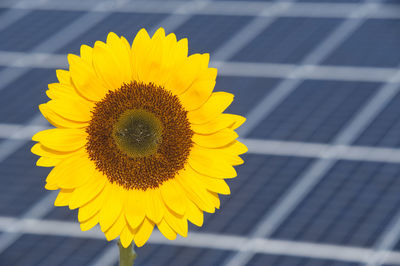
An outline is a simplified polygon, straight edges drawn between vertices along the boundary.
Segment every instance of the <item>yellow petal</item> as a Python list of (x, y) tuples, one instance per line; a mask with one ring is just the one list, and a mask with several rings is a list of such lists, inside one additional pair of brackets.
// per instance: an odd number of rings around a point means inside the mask
[(132, 60), (131, 58), (133, 68), (132, 75), (133, 79), (135, 80), (139, 80), (139, 72), (142, 71), (141, 63), (146, 59), (149, 49), (151, 40), (147, 32), (143, 27), (137, 34), (132, 44), (131, 52)]
[(186, 167), (186, 168), (180, 171), (175, 178), (176, 180), (181, 186), (185, 192), (186, 196), (192, 201), (201, 209), (210, 213), (213, 213), (215, 210), (211, 201), (204, 187), (199, 181), (192, 177), (196, 175), (190, 167)]
[(162, 184), (160, 188), (162, 197), (167, 207), (176, 213), (182, 215), (185, 213), (187, 203), (187, 199), (184, 192), (181, 187), (174, 179), (171, 179), (166, 181)]
[(80, 122), (67, 119), (59, 115), (53, 111), (45, 104), (40, 104), (39, 107), (40, 111), (47, 120), (54, 126), (60, 128), (84, 128), (88, 126), (88, 122)]
[(37, 160), (36, 164), (37, 166), (46, 167), (52, 167), (60, 163), (61, 161), (61, 159), (45, 157), (41, 157)]
[(118, 64), (119, 68), (123, 71), (119, 74), (121, 75), (124, 82), (128, 82), (132, 81), (132, 64), (130, 58), (130, 49), (129, 44), (127, 45), (126, 46), (127, 42), (124, 38), (119, 38), (115, 33), (111, 32), (110, 32), (107, 37), (106, 45), (109, 47), (112, 52), (115, 59)]
[(171, 228), (179, 234), (185, 237), (187, 236), (188, 229), (187, 218), (184, 216), (175, 214), (175, 213), (167, 211), (165, 214), (164, 218), (165, 220)]
[[(222, 165), (227, 165), (225, 164), (234, 165), (239, 165), (243, 163), (243, 160), (237, 155), (242, 153), (243, 146), (241, 145), (236, 144), (236, 142), (234, 142), (222, 148), (205, 148), (195, 144), (192, 147), (192, 153), (198, 153), (203, 154), (203, 156), (211, 158), (211, 160), (216, 161)], [(217, 178), (223, 178), (219, 176), (218, 176)]]
[(210, 153), (203, 149), (199, 148), (197, 146), (192, 147), (190, 155), (188, 159), (189, 164), (193, 169), (202, 174), (216, 178), (233, 178), (237, 176), (237, 174), (235, 170), (230, 163), (227, 162), (224, 158), (218, 157), (210, 157)]
[(92, 56), (91, 54), (92, 48), (88, 47), (91, 49), (85, 48), (81, 49), (81, 50), (85, 56), (81, 58), (77, 56), (73, 55), (69, 55), (70, 70), (71, 78), (74, 84), (80, 95), (91, 101), (98, 101), (102, 99), (108, 91), (106, 84), (97, 76), (90, 60), (91, 60)]
[(107, 240), (110, 241), (114, 239), (119, 236), (126, 225), (125, 216), (123, 212), (121, 212), (119, 216), (115, 222), (108, 230), (104, 232), (105, 235)]
[(88, 219), (84, 221), (80, 222), (80, 227), (82, 231), (87, 231), (94, 227), (96, 225), (97, 225), (99, 217), (99, 212), (98, 212), (92, 216)]
[(165, 220), (164, 218), (157, 226), (159, 230), (166, 238), (170, 240), (174, 240), (176, 238), (177, 234), (168, 224)]
[(191, 127), (193, 131), (199, 134), (211, 134), (226, 128), (236, 129), (237, 128), (244, 123), (246, 119), (244, 117), (237, 115), (229, 114), (225, 114), (223, 113), (214, 119), (204, 124), (191, 124)]
[(210, 97), (207, 102), (198, 109), (195, 110), (188, 113), (188, 118), (191, 123), (196, 124), (203, 124), (208, 122), (214, 119), (220, 115), (232, 102), (234, 97), (233, 94), (228, 93), (224, 92), (214, 92)]
[(76, 188), (70, 201), (69, 205), (71, 209), (76, 209), (74, 208), (80, 207), (84, 205), (93, 199), (103, 190), (105, 185), (107, 181), (106, 177), (101, 173), (97, 171), (95, 171), (93, 180), (80, 187)]
[(229, 195), (230, 193), (230, 189), (228, 185), (227, 185), (225, 181), (226, 180), (209, 177), (200, 174), (195, 178), (198, 178), (204, 185), (208, 190), (214, 192), (225, 195)]
[(80, 50), (80, 54), (81, 58), (87, 62), (90, 66), (92, 66), (93, 54), (93, 48), (89, 46), (85, 45), (81, 45)]
[(101, 228), (103, 232), (107, 231), (110, 227), (116, 220), (120, 214), (123, 208), (126, 196), (126, 190), (122, 187), (116, 184), (109, 183), (105, 185), (109, 187), (109, 193), (100, 211), (100, 216), (99, 221)]
[(89, 202), (79, 208), (78, 216), (78, 220), (81, 222), (86, 220), (92, 216), (100, 210), (108, 196), (110, 188), (110, 186), (105, 186), (103, 190), (94, 198)]
[(189, 221), (199, 227), (203, 225), (203, 212), (196, 204), (191, 201), (188, 204), (186, 212), (186, 215)]
[(127, 224), (121, 232), (120, 237), (120, 241), (123, 247), (126, 248), (131, 244), (133, 239), (133, 235), (134, 235), (132, 231)]
[(145, 191), (145, 195), (146, 201), (145, 200), (146, 206), (146, 216), (155, 223), (159, 223), (161, 220), (164, 214), (165, 206), (163, 201), (161, 197), (160, 191), (157, 187), (156, 189), (148, 189)]
[(44, 146), (39, 143), (37, 143), (31, 148), (31, 152), (34, 154), (45, 157), (54, 158), (59, 158), (57, 159), (65, 158), (71, 155), (73, 155), (73, 153), (69, 152), (62, 152), (55, 150), (50, 149)]
[(33, 141), (37, 141), (48, 148), (53, 150), (57, 150), (65, 152), (78, 150), (83, 147), (86, 143), (86, 137), (87, 135), (85, 131), (81, 129), (60, 129), (50, 129), (41, 131), (35, 134), (32, 138)]
[(118, 58), (110, 48), (110, 45), (97, 41), (95, 44), (93, 52), (93, 63), (95, 70), (97, 74), (107, 86), (108, 90), (115, 90), (121, 87), (125, 83), (131, 83), (131, 73), (129, 73), (129, 77), (126, 76), (127, 71), (122, 68), (118, 61)]
[(226, 128), (209, 135), (195, 134), (194, 134), (192, 138), (193, 142), (203, 147), (210, 148), (219, 148), (227, 145), (232, 142), (237, 138), (238, 138), (238, 134), (233, 130)]
[(219, 148), (218, 150), (226, 154), (233, 154), (238, 155), (246, 153), (248, 150), (248, 148), (242, 143), (238, 141), (235, 141), (230, 144), (224, 147)]
[(203, 105), (209, 98), (214, 88), (215, 84), (215, 80), (202, 80), (198, 81), (195, 81), (183, 94), (179, 95), (179, 98), (183, 106), (187, 111), (191, 111), (197, 109)]
[(200, 72), (205, 69), (208, 68), (209, 54), (193, 54), (177, 64), (171, 69), (171, 74), (168, 80), (165, 84), (165, 88), (173, 92), (178, 95), (183, 93), (195, 82), (198, 77)]
[(80, 96), (76, 91), (74, 86), (70, 84), (56, 83), (50, 83), (52, 84), (48, 84), (49, 91), (48, 89), (46, 92), (47, 96), (51, 99), (69, 98), (80, 101), (79, 100), (85, 101), (85, 99)]
[[(163, 48), (165, 43), (165, 32), (163, 28), (159, 28), (155, 33), (151, 39), (151, 44), (148, 51), (145, 59), (140, 62), (138, 62), (139, 66), (138, 71), (139, 80), (145, 83), (149, 83), (152, 82), (157, 81), (156, 77), (162, 67)], [(156, 85), (161, 85), (157, 82), (156, 82)]]
[(211, 191), (207, 191), (209, 196), (209, 197), (213, 203), (213, 206), (218, 209), (220, 208), (220, 202), (219, 197), (217, 193)]
[(87, 101), (79, 100), (72, 98), (57, 98), (59, 99), (52, 100), (46, 103), (47, 107), (57, 114), (69, 120), (81, 122), (87, 122), (91, 120), (92, 113), (91, 112), (94, 106), (94, 104)]
[(54, 206), (67, 206), (74, 190), (75, 189), (61, 189), (59, 192), (57, 197), (54, 203)]
[(53, 169), (47, 177), (46, 182), (53, 184), (65, 189), (75, 188), (79, 187), (92, 180), (93, 180), (95, 172), (95, 167), (93, 163), (87, 156), (86, 152), (78, 152), (73, 156), (71, 156), (65, 159), (53, 168)]
[(59, 187), (53, 184), (46, 183), (45, 188), (45, 189), (50, 190), (56, 190), (61, 189)]
[(71, 84), (71, 80), (69, 71), (65, 70), (57, 69), (56, 71), (56, 75), (59, 82), (63, 84)]
[(137, 229), (137, 232), (135, 233), (133, 239), (134, 237), (135, 244), (137, 247), (141, 247), (142, 246), (146, 243), (150, 236), (152, 232), (154, 227), (154, 223), (148, 219), (146, 218), (145, 218), (142, 223)]
[(132, 228), (135, 228), (139, 226), (142, 222), (145, 216), (145, 191), (132, 189), (127, 192), (127, 201), (125, 205), (125, 216), (127, 221)]

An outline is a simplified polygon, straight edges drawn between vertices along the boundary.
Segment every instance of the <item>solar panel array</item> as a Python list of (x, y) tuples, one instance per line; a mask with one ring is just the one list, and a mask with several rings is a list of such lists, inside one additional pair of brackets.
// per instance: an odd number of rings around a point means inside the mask
[(235, 101), (228, 112), (243, 114), (249, 119), (239, 133), (244, 142), (249, 144), (249, 152), (244, 156), (245, 164), (238, 167), (238, 177), (228, 181), (232, 192), (231, 196), (221, 196), (221, 209), (212, 215), (206, 215), (203, 227), (190, 226), (189, 238), (167, 241), (155, 231), (146, 246), (136, 249), (139, 255), (135, 265), (261, 265), (287, 266), (306, 265), (315, 266), (400, 265), (400, 69), (400, 4), (398, 0), (376, 1), (349, 0), (247, 1), (116, 1), (21, 1), (1, 0), (0, 6), (0, 265), (117, 265), (118, 255), (115, 243), (107, 243), (100, 231), (80, 232), (77, 223), (77, 211), (52, 207), (54, 195), (43, 188), (48, 169), (35, 166), (36, 157), (30, 153), (32, 133), (48, 126), (39, 115), (37, 105), (46, 101), (45, 91), (48, 83), (56, 82), (55, 68), (66, 68), (66, 53), (78, 53), (81, 44), (93, 45), (96, 40), (104, 40), (110, 30), (131, 40), (142, 26), (152, 32), (160, 26), (182, 38), (188, 38), (190, 53), (209, 52), (220, 72), (215, 89), (235, 93)]

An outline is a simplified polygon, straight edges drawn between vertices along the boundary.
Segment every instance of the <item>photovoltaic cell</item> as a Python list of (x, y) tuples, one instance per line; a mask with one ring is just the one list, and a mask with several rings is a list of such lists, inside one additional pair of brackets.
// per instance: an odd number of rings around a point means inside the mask
[(0, 45), (0, 50), (11, 51), (28, 51), (51, 36), (83, 14), (83, 12), (71, 11), (46, 11), (38, 10), (32, 12), (14, 23), (4, 30), (0, 31), (1, 40)]
[(316, 142), (329, 143), (335, 136), (344, 126), (355, 112), (370, 98), (379, 86), (378, 83), (345, 82), (341, 81), (328, 81), (306, 80), (291, 94), (266, 118), (250, 133), (250, 137), (257, 138), (295, 141)]
[(350, 37), (335, 51), (323, 62), (323, 64), (334, 65), (366, 66), (375, 67), (397, 67), (400, 60), (400, 53), (398, 52), (398, 47), (400, 47), (400, 37), (398, 33), (400, 26), (400, 19), (369, 19)]
[(324, 259), (309, 258), (289, 256), (273, 255), (260, 254), (256, 254), (248, 264), (248, 265), (257, 266), (273, 265), (276, 266), (334, 266), (359, 266), (359, 263), (350, 262), (346, 262), (336, 261)]
[(38, 167), (35, 165), (38, 158), (39, 157), (29, 152), (34, 143), (33, 142), (29, 142), (5, 160), (0, 163), (0, 171), (1, 175), (0, 182), (0, 214), (8, 216), (19, 216), (26, 212), (33, 204), (45, 196), (48, 192), (44, 189), (45, 179), (50, 169), (46, 168)]
[(73, 40), (58, 51), (60, 53), (70, 53), (79, 54), (80, 47), (83, 43), (92, 47), (94, 46), (95, 41), (99, 40), (105, 42), (108, 33), (113, 32), (120, 36), (124, 36), (131, 44), (134, 37), (141, 28), (145, 28), (148, 31), (167, 16), (164, 14), (152, 14), (130, 13), (113, 13), (89, 30)]
[(238, 53), (233, 57), (232, 61), (259, 62), (286, 63), (300, 63), (303, 58), (315, 48), (320, 41), (321, 41), (339, 24), (340, 20), (331, 18), (298, 18), (279, 18), (274, 22)]
[(277, 156), (245, 155), (243, 157), (246, 162), (246, 165), (238, 167), (238, 178), (226, 181), (231, 189), (231, 196), (221, 196), (221, 209), (216, 211), (216, 214), (206, 214), (204, 225), (201, 229), (194, 226), (191, 229), (202, 232), (217, 232), (236, 235), (245, 235), (251, 232), (254, 226), (264, 214), (268, 212), (273, 205), (278, 201), (280, 196), (296, 181), (299, 172), (309, 165), (312, 159)]
[(275, 87), (280, 80), (279, 79), (265, 78), (252, 78), (240, 77), (218, 76), (216, 84), (215, 91), (223, 91), (235, 94), (234, 100), (232, 104), (226, 111), (227, 113), (231, 113), (243, 115), (247, 114), (262, 98), (269, 94), (271, 90)]
[(373, 146), (388, 147), (400, 147), (400, 118), (398, 115), (400, 111), (400, 107), (399, 103), (400, 99), (400, 94), (397, 94), (379, 115), (371, 124), (361, 135), (354, 144), (357, 145)]
[[(373, 247), (392, 221), (400, 202), (400, 164), (350, 161), (339, 161), (298, 205), (271, 236), (275, 239), (367, 247)], [(330, 143), (383, 84), (372, 82), (361, 82), (306, 80), (251, 132), (250, 138), (273, 140)], [(190, 230), (203, 233), (247, 236), (268, 212), (277, 206), (284, 195), (316, 159), (290, 156), (274, 156), (249, 154), (244, 156), (245, 164), (237, 168), (239, 177), (227, 181), (233, 194), (221, 197), (221, 209), (215, 214), (206, 214), (203, 228), (190, 226)], [(277, 19), (233, 57), (231, 61), (265, 63), (299, 63), (343, 22), (345, 18), (323, 18), (288, 17)], [(92, 239), (26, 234), (0, 255), (0, 265), (89, 265), (115, 243)], [(369, 19), (324, 60), (323, 65), (394, 68), (400, 63), (399, 38), (400, 19)], [(46, 176), (50, 169), (35, 166), (36, 156), (29, 152), (33, 142), (28, 142), (0, 163), (0, 216), (20, 217), (47, 193), (43, 188)], [(33, 69), (0, 91), (0, 123), (24, 125), (38, 113), (38, 105), (49, 100), (44, 94), (48, 83), (56, 82), (55, 71), (50, 69)], [(27, 52), (81, 17), (86, 12), (35, 10), (0, 32), (0, 51)], [(213, 53), (252, 20), (252, 16), (194, 15), (174, 31), (178, 38), (189, 38), (189, 53)], [(151, 29), (172, 14), (165, 14), (113, 12), (98, 24), (57, 50), (57, 54), (78, 53), (81, 44), (93, 45), (96, 40), (104, 41), (109, 30), (124, 36), (130, 41), (141, 27)], [(138, 250), (137, 265), (173, 265), (186, 266), (221, 265), (234, 251), (166, 245), (147, 244)], [(277, 86), (281, 79), (245, 77), (239, 76), (218, 76), (216, 91), (227, 91), (235, 94), (235, 101), (227, 112), (245, 115)], [(359, 145), (396, 148), (400, 146), (399, 93), (386, 107), (353, 144)], [(309, 258), (261, 254), (256, 254), (246, 265), (300, 266), (355, 266), (359, 263)], [(54, 207), (43, 219), (77, 222), (77, 212), (64, 207)], [(303, 3), (322, 3), (331, 4), (362, 3), (362, 0), (297, 0)], [(385, 0), (384, 3), (399, 4), (399, 0)], [(11, 9), (0, 8), (0, 16)], [(394, 249), (400, 252), (400, 240)], [(15, 15), (24, 9), (14, 9)], [(0, 139), (1, 143), (12, 140)], [(398, 6), (391, 4), (393, 10)], [(178, 17), (186, 15), (174, 14)]]
[(179, 39), (184, 38), (188, 38), (189, 42), (189, 54), (198, 53), (211, 53), (230, 38), (234, 33), (238, 31), (250, 21), (251, 17), (245, 16), (228, 16), (206, 15), (195, 15), (180, 27), (174, 31), (178, 38)]
[(107, 242), (102, 240), (82, 239), (53, 236), (33, 235), (27, 234), (22, 236), (19, 240), (12, 245), (0, 255), (0, 261), (1, 265), (25, 266), (28, 265), (53, 266), (55, 265), (62, 266), (72, 265), (77, 266), (86, 266), (98, 255), (102, 252), (107, 245)]
[(163, 265), (167, 266), (184, 265), (198, 266), (207, 265), (219, 265), (232, 253), (229, 251), (217, 250), (202, 248), (197, 248), (176, 246), (172, 246), (158, 245), (151, 244), (137, 249), (138, 254), (140, 252), (141, 256), (138, 256), (137, 261), (135, 261), (135, 264), (140, 265)]
[(388, 225), (390, 219), (398, 208), (400, 201), (398, 194), (400, 187), (400, 164), (339, 161), (330, 171), (297, 207), (292, 213), (280, 226), (273, 235), (274, 238), (283, 239), (291, 239), (321, 243), (369, 247), (373, 245), (382, 232)]
[(0, 104), (0, 123), (26, 123), (31, 120), (33, 116), (39, 113), (38, 105), (46, 102), (49, 100), (45, 93), (48, 84), (50, 83), (57, 82), (55, 70), (49, 69), (33, 69), (9, 85), (1, 91)]

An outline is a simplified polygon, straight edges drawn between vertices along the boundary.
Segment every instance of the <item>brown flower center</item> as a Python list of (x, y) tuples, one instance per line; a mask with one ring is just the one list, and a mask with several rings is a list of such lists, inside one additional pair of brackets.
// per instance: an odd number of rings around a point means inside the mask
[(115, 182), (127, 189), (141, 189), (156, 188), (165, 181), (174, 177), (179, 170), (183, 169), (189, 155), (192, 144), (193, 133), (187, 118), (187, 113), (182, 106), (178, 97), (161, 87), (153, 84), (147, 84), (132, 82), (114, 91), (110, 91), (103, 100), (96, 103), (90, 123), (86, 130), (88, 134), (87, 149), (90, 159), (95, 162), (96, 168), (107, 176), (110, 182)]

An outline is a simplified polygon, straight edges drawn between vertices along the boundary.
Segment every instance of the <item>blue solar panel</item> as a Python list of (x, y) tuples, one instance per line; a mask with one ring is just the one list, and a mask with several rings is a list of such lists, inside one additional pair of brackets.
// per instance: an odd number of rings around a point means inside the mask
[(320, 3), (360, 3), (364, 1), (362, 0), (298, 0), (298, 2), (303, 2)]
[(400, 47), (400, 38), (399, 34), (400, 20), (396, 19), (371, 19), (367, 21), (349, 38), (334, 52), (324, 61), (324, 64), (335, 65), (350, 65), (378, 67), (397, 67), (400, 60), (400, 54), (398, 51), (398, 47)]
[(334, 266), (359, 266), (359, 263), (349, 262), (345, 262), (323, 259), (309, 258), (289, 256), (272, 255), (258, 254), (253, 257), (253, 258), (248, 265), (257, 266), (273, 265), (276, 266)]
[(293, 239), (307, 241), (368, 247), (373, 245), (400, 204), (398, 193), (400, 189), (400, 165), (396, 164), (339, 161), (306, 198), (300, 203), (297, 208), (279, 227), (273, 237), (281, 239)]
[(368, 83), (333, 81), (319, 81), (307, 80), (302, 83), (294, 92), (265, 119), (251, 132), (250, 136), (255, 138), (313, 142), (330, 142), (338, 132), (342, 129), (353, 113), (357, 111), (376, 91), (379, 86), (377, 83)]
[(1, 163), (0, 168), (1, 175), (0, 182), (0, 211), (1, 215), (15, 216), (19, 216), (26, 212), (31, 207), (33, 203), (44, 197), (48, 192), (44, 189), (45, 179), (49, 171), (49, 169), (34, 166), (38, 157), (29, 152), (34, 142), (29, 142)]
[(224, 91), (232, 93), (235, 95), (234, 101), (230, 107), (228, 108), (226, 112), (244, 115), (248, 113), (256, 103), (266, 95), (268, 95), (271, 91), (278, 83), (281, 80), (277, 79), (267, 78), (243, 78), (239, 77), (219, 76), (217, 80), (215, 91)]
[(83, 12), (63, 11), (40, 11), (33, 11), (29, 14), (2, 31), (0, 33), (2, 40), (0, 43), (0, 49), (7, 51), (28, 51), (52, 35), (58, 32), (58, 31), (83, 14)]
[[(294, 242), (307, 241), (316, 244), (333, 244), (342, 246), (373, 248), (384, 235), (400, 208), (400, 164), (358, 160), (350, 161), (338, 160), (304, 198), (298, 197), (296, 208), (288, 213), (271, 233), (271, 239)], [(322, 77), (318, 80), (304, 80), (249, 132), (246, 138), (264, 140), (279, 140), (291, 147), (290, 141), (297, 141), (303, 144), (322, 143), (329, 145), (380, 90), (385, 80), (377, 82), (334, 80)], [(249, 154), (243, 156), (246, 163), (238, 167), (238, 178), (227, 180), (233, 194), (221, 197), (221, 209), (214, 214), (205, 214), (204, 227), (189, 226), (190, 230), (201, 236), (235, 235), (242, 238), (251, 237), (263, 217), (273, 210), (282, 210), (282, 201), (301, 179), (304, 173), (321, 162), (321, 158), (310, 157), (280, 156), (268, 153), (255, 155), (251, 149)], [(177, 22), (174, 31), (179, 39), (189, 38), (189, 53), (215, 53), (220, 47), (235, 47), (231, 40), (237, 33), (255, 19), (257, 12), (251, 15), (251, 8), (240, 11), (247, 16), (225, 14), (232, 11), (226, 2), (226, 10), (206, 15), (213, 2), (200, 6), (194, 5), (199, 14), (189, 14), (161, 12), (111, 12), (88, 30), (61, 43), (53, 50), (60, 55), (79, 52), (80, 44), (93, 45), (96, 40), (104, 41), (109, 30), (125, 36), (130, 42), (141, 27), (151, 30), (162, 22)], [(337, 10), (347, 11), (347, 6), (365, 8), (360, 0), (297, 0), (310, 10), (310, 16), (294, 17), (285, 15), (279, 16), (252, 38), (246, 39), (259, 29), (250, 29), (236, 40), (244, 40), (244, 46), (226, 61), (258, 63), (299, 64), (345, 22), (345, 17), (337, 16)], [(367, 17), (354, 32), (348, 32), (348, 36), (322, 61), (324, 66), (333, 65), (352, 78), (357, 79), (351, 72), (363, 67), (394, 68), (400, 64), (399, 40), (400, 19), (373, 19)], [(43, 186), (49, 169), (34, 166), (37, 157), (28, 152), (33, 144), (30, 140), (10, 140), (5, 132), (0, 132), (0, 158), (9, 151), (4, 144), (25, 143), (0, 162), (0, 224), (8, 217), (20, 218), (36, 203), (48, 195)], [(115, 244), (83, 237), (38, 235), (24, 234), (0, 254), (0, 265), (90, 265)], [(23, 52), (29, 56), (34, 47), (39, 45), (89, 13), (84, 11), (42, 10), (33, 8), (26, 16), (22, 16), (0, 32), (0, 57), (10, 52)], [(48, 83), (56, 82), (55, 70), (39, 66), (28, 71), (6, 86), (0, 88), (0, 131), (10, 125), (26, 125), (38, 112), (38, 104), (48, 101), (45, 92)], [(135, 265), (176, 265), (183, 266), (222, 265), (238, 251), (233, 249), (185, 246), (149, 243), (137, 250), (139, 256)], [(275, 89), (284, 79), (277, 69), (278, 78), (250, 77), (248, 69), (242, 73), (218, 76), (216, 91), (227, 91), (235, 94), (235, 100), (227, 112), (245, 115), (253, 114), (254, 108), (269, 96), (279, 94)], [(400, 145), (399, 92), (366, 127), (361, 129), (362, 133), (352, 145), (361, 145), (369, 147), (385, 147), (397, 149)], [(318, 253), (319, 258), (289, 256), (284, 251), (275, 255), (257, 253), (242, 265), (304, 266), (349, 266), (362, 265), (351, 260), (335, 259)], [(38, 219), (77, 222), (77, 211), (62, 207), (54, 207)], [(335, 18), (313, 17), (319, 8), (314, 2), (332, 7)], [(3, 14), (14, 14), (18, 18), (26, 9), (0, 8), (0, 22), (13, 19)], [(0, 76), (6, 71), (20, 71), (5, 60), (0, 60)], [(387, 5), (388, 10), (376, 14), (394, 16), (398, 5)], [(394, 236), (395, 251), (400, 251), (400, 236)], [(399, 4), (399, 0), (385, 0), (384, 3)], [(391, 261), (381, 266), (400, 265)], [(4, 235), (0, 234), (0, 251)], [(332, 68), (332, 75), (341, 74)], [(273, 2), (266, 0), (252, 0), (256, 2)], [(49, 53), (44, 47), (40, 52)], [(352, 66), (354, 70), (341, 67)]]
[(299, 63), (304, 57), (308, 53), (340, 23), (340, 19), (326, 18), (279, 18), (260, 34), (237, 54), (233, 57), (233, 61), (265, 62), (284, 63)]
[(8, 8), (0, 8), (0, 15), (2, 15), (2, 13), (9, 10)]
[(251, 17), (245, 16), (217, 16), (195, 15), (183, 25), (174, 31), (179, 38), (188, 38), (189, 42), (189, 54), (198, 53), (211, 53), (225, 42), (234, 33), (239, 30), (250, 21)]
[(94, 257), (102, 252), (107, 245), (106, 241), (98, 240), (81, 239), (53, 236), (31, 235), (27, 234), (22, 236), (19, 240), (2, 253), (0, 260), (2, 265), (7, 265), (20, 266), (31, 265), (52, 266), (56, 265), (61, 266), (71, 265), (80, 266), (85, 266), (92, 261)]
[(221, 210), (215, 215), (206, 215), (204, 227), (199, 229), (193, 228), (193, 230), (216, 232), (221, 232), (236, 235), (245, 235), (251, 232), (257, 222), (263, 215), (269, 211), (279, 198), (296, 180), (298, 174), (309, 165), (312, 159), (275, 156), (246, 155), (244, 157), (246, 161), (246, 165), (238, 167), (239, 178), (232, 179), (227, 182), (230, 185), (232, 194), (228, 196), (221, 197)]
[(38, 105), (49, 100), (45, 93), (48, 84), (57, 81), (55, 71), (51, 69), (33, 69), (19, 79), (12, 83), (3, 90), (1, 91), (0, 104), (0, 114), (1, 112), (0, 121), (2, 123), (27, 123), (33, 116), (39, 112)]
[(399, 101), (400, 99), (400, 93), (393, 98), (393, 99), (380, 114), (363, 133), (357, 140), (355, 143), (357, 145), (376, 146), (389, 147), (400, 147), (400, 140), (399, 136), (400, 128), (400, 119), (398, 115), (400, 111)]
[(216, 250), (204, 248), (198, 248), (175, 246), (147, 245), (137, 249), (137, 253), (141, 254), (135, 262), (138, 265), (161, 265), (165, 266), (186, 265), (200, 266), (201, 265), (221, 265), (224, 259), (232, 253), (230, 251)]
[(60, 53), (70, 53), (79, 54), (80, 45), (85, 44), (91, 46), (98, 40), (105, 41), (108, 33), (113, 32), (120, 36), (124, 36), (130, 42), (132, 42), (134, 37), (138, 31), (142, 28), (150, 29), (160, 22), (167, 15), (163, 14), (151, 14), (129, 13), (112, 13), (99, 23), (97, 24), (88, 31), (71, 41), (58, 51)]

